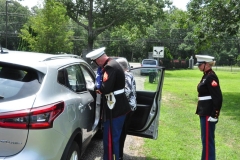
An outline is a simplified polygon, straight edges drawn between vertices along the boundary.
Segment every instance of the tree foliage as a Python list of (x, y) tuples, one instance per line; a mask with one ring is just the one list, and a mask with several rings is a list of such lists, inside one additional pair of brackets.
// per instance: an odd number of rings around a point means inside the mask
[(40, 52), (50, 53), (65, 52), (69, 53), (72, 49), (73, 44), (71, 41), (73, 34), (69, 27), (69, 19), (66, 15), (66, 10), (64, 6), (60, 3), (53, 0), (45, 0), (45, 4), (43, 9), (38, 11), (38, 13), (34, 16), (30, 17), (28, 23), (24, 25), (23, 29), (21, 29), (20, 37), (29, 44), (29, 46), (30, 50)]
[(88, 33), (88, 50), (92, 50), (94, 42), (99, 34), (100, 34), (106, 30), (127, 23), (132, 26), (137, 26), (143, 32), (145, 31), (145, 27), (151, 24), (158, 19), (162, 17), (163, 13), (163, 9), (165, 5), (163, 0), (80, 0), (76, 1), (70, 0), (56, 0), (63, 3), (67, 8), (67, 13), (71, 19), (72, 19), (78, 24), (84, 28)]
[[(22, 28), (23, 24), (27, 22), (29, 15), (30, 17), (30, 12), (27, 8), (22, 6), (19, 2), (15, 1), (12, 1), (0, 0), (0, 41), (2, 46), (12, 50), (15, 49), (15, 50), (18, 49), (19, 39), (17, 34), (19, 33), (21, 28)], [(7, 14), (6, 11), (6, 4), (7, 6)], [(7, 37), (7, 41), (6, 40), (6, 35)], [(6, 30), (7, 31), (7, 35), (6, 32)], [(7, 47), (6, 44), (6, 42), (7, 43)], [(6, 22), (7, 19), (7, 24)], [(7, 26), (7, 30), (6, 29)]]
[[(167, 0), (161, 0), (159, 1), (151, 0), (80, 0), (76, 1), (72, 0), (45, 0), (52, 3), (58, 1), (65, 6), (66, 10), (60, 12), (55, 9), (61, 4), (49, 6), (45, 5), (43, 10), (35, 7), (31, 12), (33, 16), (24, 28), (26, 33), (33, 42), (24, 40), (30, 45), (35, 44), (35, 51), (54, 52), (60, 51), (69, 52), (80, 55), (85, 54), (90, 50), (104, 46), (107, 48), (107, 53), (112, 56), (123, 56), (130, 60), (134, 59), (138, 61), (148, 57), (148, 53), (152, 51), (154, 46), (165, 46), (165, 60), (178, 59), (185, 59), (198, 54), (206, 54), (214, 56), (219, 64), (223, 65), (236, 64), (239, 59), (240, 48), (239, 33), (239, 2), (235, 0), (191, 0), (188, 6), (188, 10), (184, 11), (176, 8)], [(68, 36), (67, 41), (71, 37), (72, 43), (59, 43), (56, 38), (68, 32), (70, 30), (75, 33)], [(68, 44), (73, 45), (75, 46), (71, 49), (64, 45)], [(54, 46), (57, 50), (47, 50), (45, 49)], [(166, 5), (170, 5), (168, 10), (162, 10)], [(64, 46), (63, 48), (57, 48), (55, 47)], [(65, 17), (67, 21), (62, 22)], [(4, 26), (4, 16), (3, 18), (3, 28)], [(58, 17), (62, 17), (59, 22)], [(61, 16), (65, 14), (69, 16)]]
[(194, 28), (194, 33), (196, 37), (197, 43), (199, 48), (205, 46), (205, 48), (208, 48), (214, 41), (218, 41), (219, 39), (223, 39), (227, 37), (236, 35), (239, 33), (240, 17), (240, 1), (238, 0), (193, 0), (189, 3), (188, 8), (188, 10), (190, 15), (190, 19), (194, 21), (196, 24)]
[[(133, 27), (128, 23), (124, 23), (123, 25), (116, 27), (109, 32), (108, 36), (102, 35), (109, 38), (110, 43), (106, 45), (109, 50), (108, 53), (113, 53), (118, 56), (120, 55), (126, 57), (131, 61), (134, 57), (138, 61), (144, 58), (148, 58), (148, 53), (153, 51), (153, 46), (164, 46), (166, 53), (170, 56), (165, 56), (165, 58), (170, 58), (168, 57), (176, 58), (180, 57), (184, 58), (189, 57), (193, 54), (193, 47), (188, 40), (183, 39), (187, 36), (189, 23), (188, 20), (188, 15), (186, 11), (184, 11), (174, 8), (169, 11), (165, 11), (163, 17), (166, 17), (163, 19), (158, 19), (152, 24), (146, 27), (144, 33), (140, 30), (138, 26)], [(181, 44), (183, 46), (180, 48)]]

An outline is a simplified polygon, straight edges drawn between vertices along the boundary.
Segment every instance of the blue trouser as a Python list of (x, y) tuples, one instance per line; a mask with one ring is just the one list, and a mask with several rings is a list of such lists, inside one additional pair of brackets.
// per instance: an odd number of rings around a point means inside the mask
[(124, 145), (127, 134), (127, 132), (129, 128), (131, 122), (131, 118), (134, 112), (132, 111), (130, 111), (126, 116), (122, 131), (120, 138), (120, 140), (119, 145), (120, 143), (119, 155), (120, 157), (119, 158), (123, 159), (123, 157)]
[[(122, 116), (112, 119), (112, 134), (111, 133), (110, 124), (110, 120), (105, 121), (103, 124), (104, 128), (103, 137), (104, 155), (104, 160), (113, 160), (113, 153), (115, 156), (115, 160), (118, 160), (119, 158), (119, 143), (120, 137), (122, 130), (123, 125), (125, 120), (126, 115), (125, 115), (123, 116)], [(111, 134), (112, 135), (112, 139), (111, 136)], [(112, 150), (113, 148), (113, 152)]]
[(202, 143), (202, 160), (214, 160), (216, 159), (215, 150), (215, 130), (216, 122), (209, 122), (208, 120), (209, 116), (200, 116), (201, 135)]

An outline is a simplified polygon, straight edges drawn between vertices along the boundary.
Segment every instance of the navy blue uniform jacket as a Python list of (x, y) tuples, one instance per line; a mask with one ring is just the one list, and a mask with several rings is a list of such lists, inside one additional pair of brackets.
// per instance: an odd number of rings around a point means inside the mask
[(211, 69), (207, 71), (206, 71), (203, 76), (200, 82), (197, 87), (198, 95), (199, 98), (202, 97), (211, 96), (211, 99), (204, 100), (200, 100), (200, 99), (198, 101), (196, 113), (197, 114), (201, 116), (210, 116), (214, 118), (218, 118), (222, 105), (223, 98), (222, 97), (222, 93), (220, 87), (219, 80), (217, 76), (213, 70)]
[[(105, 98), (105, 94), (108, 94), (117, 90), (124, 89), (125, 85), (125, 75), (123, 70), (119, 63), (117, 62), (113, 59), (108, 59), (108, 60), (103, 70), (103, 78), (102, 85), (100, 89), (100, 90), (104, 97), (102, 98)], [(125, 94), (125, 92), (122, 93), (117, 95), (115, 95), (116, 101), (114, 108), (112, 110), (112, 118), (114, 118), (127, 114), (131, 109), (129, 105), (128, 100)], [(104, 113), (106, 117), (106, 119), (109, 119), (111, 117), (109, 116), (110, 110), (107, 105), (107, 104), (105, 99), (104, 107)]]

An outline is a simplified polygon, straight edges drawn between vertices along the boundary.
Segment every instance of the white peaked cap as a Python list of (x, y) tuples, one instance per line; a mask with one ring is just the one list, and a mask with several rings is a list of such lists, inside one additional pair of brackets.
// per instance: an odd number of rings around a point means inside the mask
[(86, 55), (86, 58), (90, 58), (91, 60), (95, 60), (101, 56), (105, 53), (105, 47), (103, 47), (98, 49), (97, 49), (91, 52)]
[(214, 57), (206, 55), (196, 55), (195, 57), (197, 58), (197, 62), (196, 65), (206, 62), (212, 62), (214, 59)]

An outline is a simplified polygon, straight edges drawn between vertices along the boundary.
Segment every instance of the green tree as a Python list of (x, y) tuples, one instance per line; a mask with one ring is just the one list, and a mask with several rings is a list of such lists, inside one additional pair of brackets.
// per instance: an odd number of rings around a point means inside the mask
[(236, 0), (191, 0), (191, 1), (188, 5), (188, 10), (191, 20), (193, 20), (196, 24), (194, 28), (195, 44), (196, 42), (198, 50), (203, 50), (210, 47), (214, 41), (219, 41), (219, 39), (225, 39), (226, 37), (233, 36), (239, 34), (240, 16), (240, 1)]
[(30, 17), (28, 23), (24, 25), (23, 29), (21, 29), (20, 37), (29, 44), (29, 46), (30, 50), (38, 52), (53, 53), (53, 54), (59, 52), (69, 52), (72, 50), (73, 44), (71, 41), (73, 34), (69, 27), (69, 19), (66, 15), (66, 8), (60, 3), (53, 0), (45, 0), (44, 8), (40, 11), (40, 9), (35, 16)]
[(80, 26), (76, 23), (70, 19), (70, 23), (71, 29), (74, 33), (72, 41), (73, 43), (73, 49), (72, 53), (77, 55), (81, 55), (82, 54), (85, 49), (86, 51), (87, 41), (87, 34), (86, 30), (83, 30), (81, 26)]
[[(134, 55), (135, 58), (143, 57), (140, 54), (144, 49), (141, 43), (136, 43), (140, 37), (144, 36), (139, 30), (136, 26), (132, 27), (128, 26), (130, 25), (126, 23), (125, 24), (114, 28), (109, 32), (109, 39), (111, 43), (108, 44), (107, 47), (110, 53), (113, 53), (113, 56), (120, 56), (125, 57), (130, 61), (132, 61)], [(140, 45), (141, 50), (137, 49), (139, 48)]]
[[(84, 28), (88, 33), (88, 50), (92, 50), (95, 41), (98, 35), (99, 35), (106, 30), (127, 23), (132, 26), (137, 26), (143, 32), (145, 32), (145, 27), (151, 24), (155, 21), (163, 16), (163, 9), (165, 5), (163, 0), (147, 0), (149, 1), (143, 0), (80, 0), (76, 1), (70, 0), (56, 0), (63, 3), (67, 8), (67, 13), (71, 19)], [(168, 0), (166, 3), (169, 4)]]
[(147, 31), (147, 35), (145, 36), (147, 39), (147, 43), (149, 50), (148, 52), (152, 52), (152, 47), (155, 46), (163, 46), (169, 49), (169, 54), (170, 54), (176, 59), (180, 56), (184, 58), (188, 57), (190, 53), (186, 53), (191, 49), (183, 47), (184, 46), (188, 45), (186, 40), (186, 43), (184, 39), (187, 36), (189, 24), (188, 19), (188, 15), (186, 11), (182, 11), (174, 7), (172, 9), (165, 12), (165, 19), (160, 19), (157, 21), (151, 26), (146, 29)]
[[(12, 50), (17, 50), (18, 48), (19, 41), (18, 34), (23, 25), (27, 22), (29, 15), (30, 17), (30, 12), (27, 8), (22, 6), (19, 2), (15, 1), (12, 1), (0, 0), (0, 41), (2, 46)], [(7, 15), (6, 12), (6, 4), (7, 6)], [(7, 39), (6, 38), (7, 35)]]
[[(186, 11), (179, 10), (179, 9), (174, 8), (164, 12), (164, 19), (157, 19), (154, 23), (150, 25), (145, 28), (145, 32), (141, 32), (141, 30), (136, 26), (132, 27), (132, 24), (126, 23), (111, 30), (107, 37), (110, 43), (107, 48), (110, 50), (108, 53), (115, 53), (115, 55), (119, 55), (124, 56), (131, 60), (133, 57), (138, 59), (139, 58), (148, 58), (148, 53), (152, 52), (153, 46), (163, 46), (169, 49), (169, 54), (171, 54), (176, 58), (180, 56), (184, 58), (191, 56), (192, 52), (192, 46), (188, 47), (190, 42), (183, 40), (187, 35), (188, 31), (188, 27), (190, 23), (188, 20), (188, 15)], [(182, 44), (187, 47), (178, 47)], [(102, 35), (99, 36), (102, 37)]]

